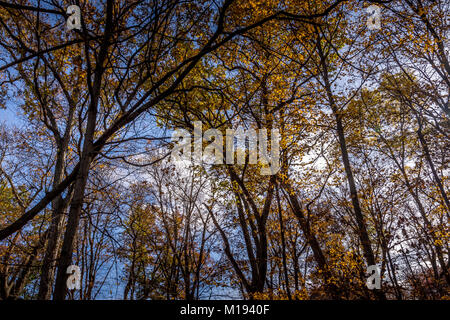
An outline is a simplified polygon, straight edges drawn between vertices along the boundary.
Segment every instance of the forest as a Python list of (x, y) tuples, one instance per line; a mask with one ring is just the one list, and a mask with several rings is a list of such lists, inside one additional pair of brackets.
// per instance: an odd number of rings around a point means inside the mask
[[(450, 192), (450, 0), (12, 0), (0, 2), (0, 300), (446, 300), (450, 300)], [(374, 270), (379, 285), (369, 285), (370, 270)]]

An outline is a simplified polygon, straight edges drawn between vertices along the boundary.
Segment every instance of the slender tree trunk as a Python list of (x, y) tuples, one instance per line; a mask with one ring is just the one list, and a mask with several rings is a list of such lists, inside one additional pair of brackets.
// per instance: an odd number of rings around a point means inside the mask
[[(94, 148), (94, 137), (96, 130), (97, 113), (103, 74), (105, 69), (104, 65), (107, 59), (108, 50), (113, 29), (113, 12), (114, 0), (108, 0), (106, 7), (106, 17), (105, 34), (100, 49), (94, 73), (94, 78), (92, 88), (90, 91), (91, 95), (91, 99), (88, 110), (87, 123), (80, 163), (80, 168), (75, 182), (74, 193), (71, 206), (69, 212), (69, 216), (62, 246), (55, 287), (54, 300), (64, 300), (67, 291), (66, 282), (66, 270), (71, 263), (75, 237), (78, 227), (84, 199), (84, 194), (88, 178), (90, 166), (93, 160)], [(86, 48), (86, 55), (89, 55), (88, 49)]]
[(74, 195), (70, 209), (69, 216), (63, 242), (58, 266), (58, 270), (54, 295), (54, 300), (64, 300), (66, 293), (66, 269), (71, 265), (75, 236), (78, 228), (84, 197), (84, 193), (87, 182), (89, 168), (91, 161), (90, 153), (92, 152), (92, 140), (93, 134), (87, 134), (83, 150), (83, 155), (80, 164), (80, 170), (75, 184)]
[(289, 279), (287, 267), (286, 247), (285, 238), (285, 234), (284, 230), (282, 213), (278, 185), (276, 185), (277, 197), (278, 213), (279, 217), (280, 233), (281, 237), (282, 253), (282, 261), (284, 273), (286, 292), (289, 300), (292, 300), (290, 289)]
[(419, 139), (420, 142), (424, 152), (426, 160), (432, 172), (433, 177), (440, 191), (442, 197), (446, 206), (447, 212), (447, 219), (449, 216), (450, 208), (450, 204), (449, 200), (445, 191), (441, 180), (438, 175), (433, 162), (431, 156), (428, 146), (422, 132), (422, 123), (420, 119), (418, 119), (419, 123), (419, 128), (417, 132)]
[[(56, 268), (58, 254), (62, 235), (62, 231), (64, 220), (64, 213), (70, 201), (68, 195), (65, 202), (61, 193), (52, 201), (52, 213), (46, 248), (42, 264), (39, 290), (38, 295), (38, 299), (45, 300), (49, 300), (51, 297)], [(69, 112), (66, 124), (64, 135), (61, 139), (58, 135), (56, 138), (58, 147), (53, 184), (53, 189), (56, 189), (61, 182), (63, 178), (66, 157), (70, 140), (70, 136), (72, 132), (73, 120), (76, 108), (76, 102), (69, 96)], [(77, 88), (81, 86), (82, 77), (78, 75), (77, 86), (74, 91), (75, 99), (78, 99), (79, 91)], [(77, 67), (81, 69), (81, 65), (78, 63)]]
[[(49, 300), (51, 297), (55, 272), (56, 270), (56, 262), (58, 251), (58, 247), (60, 242), (63, 219), (63, 212), (66, 206), (66, 205), (61, 194), (52, 202), (52, 212), (51, 221), (49, 229), (46, 249), (42, 264), (39, 290), (38, 295), (38, 299), (43, 300)], [(54, 189), (61, 181), (63, 174), (65, 155), (65, 151), (60, 149), (58, 152), (53, 184)]]
[(308, 243), (312, 250), (314, 258), (322, 274), (325, 285), (328, 289), (332, 298), (335, 299), (339, 299), (340, 295), (339, 290), (335, 285), (328, 282), (332, 277), (324, 254), (316, 237), (311, 231), (309, 224), (306, 218), (303, 210), (295, 194), (290, 186), (285, 183), (283, 186), (290, 201), (294, 215), (296, 216), (305, 237)]
[[(328, 101), (335, 117), (336, 121), (336, 129), (338, 136), (342, 159), (348, 182), (355, 217), (358, 228), (358, 234), (362, 247), (365, 259), (368, 265), (376, 265), (376, 260), (371, 245), (365, 222), (364, 216), (361, 209), (356, 185), (349, 158), (348, 149), (346, 143), (344, 128), (342, 120), (342, 115), (338, 108), (333, 95), (329, 78), (327, 60), (322, 49), (321, 40), (320, 36), (317, 37), (317, 48), (320, 59), (322, 70), (321, 70)], [(376, 295), (383, 300), (386, 298), (384, 294), (381, 290), (375, 290)]]
[[(413, 198), (415, 203), (424, 222), (424, 224), (428, 231), (425, 236), (430, 239), (430, 241), (435, 248), (439, 263), (442, 269), (442, 273), (443, 273), (446, 280), (447, 284), (450, 284), (450, 276), (449, 272), (448, 267), (445, 262), (444, 255), (440, 246), (435, 243), (436, 238), (433, 230), (434, 230), (433, 226), (427, 216), (424, 208), (418, 194), (414, 190), (413, 186), (410, 181), (404, 168), (399, 162), (392, 151), (390, 152), (395, 164), (402, 174), (404, 181), (408, 191)], [(434, 261), (431, 262), (433, 265)]]

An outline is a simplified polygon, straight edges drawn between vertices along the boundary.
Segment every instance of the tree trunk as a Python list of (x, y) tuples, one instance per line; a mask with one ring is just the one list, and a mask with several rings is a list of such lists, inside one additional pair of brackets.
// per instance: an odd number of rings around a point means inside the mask
[[(335, 117), (336, 121), (336, 129), (338, 136), (342, 159), (348, 182), (354, 213), (358, 228), (358, 234), (362, 247), (365, 259), (368, 265), (376, 265), (375, 256), (372, 249), (363, 214), (360, 205), (357, 189), (349, 159), (348, 149), (346, 143), (344, 128), (342, 120), (342, 115), (338, 108), (333, 95), (329, 78), (327, 60), (323, 52), (321, 42), (320, 36), (317, 37), (317, 48), (320, 59), (322, 70), (321, 70), (328, 101)], [(380, 299), (384, 300), (385, 296), (383, 292), (375, 289), (375, 293)]]
[[(46, 249), (42, 264), (39, 290), (38, 295), (38, 299), (43, 300), (49, 300), (51, 296), (56, 268), (56, 262), (61, 235), (63, 219), (64, 217), (63, 213), (66, 206), (66, 204), (61, 194), (52, 202), (52, 212), (51, 221), (49, 229)], [(53, 184), (54, 189), (61, 181), (64, 169), (65, 151), (61, 148), (58, 152)]]

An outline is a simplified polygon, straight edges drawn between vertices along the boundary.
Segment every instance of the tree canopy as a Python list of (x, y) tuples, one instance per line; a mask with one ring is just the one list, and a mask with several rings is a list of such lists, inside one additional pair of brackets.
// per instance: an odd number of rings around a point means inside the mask
[[(449, 1), (403, 0), (392, 1), (332, 0), (318, 1), (296, 0), (121, 0), (17, 0), (0, 2), (0, 299), (112, 299), (193, 300), (226, 298), (292, 300), (329, 299), (354, 300), (450, 299), (449, 222), (450, 208), (449, 191), (450, 120)], [(67, 290), (68, 268), (72, 265), (80, 267), (80, 289)], [(194, 153), (190, 159), (173, 156), (180, 146), (179, 131), (191, 136), (183, 146)], [(369, 266), (378, 267), (381, 285), (374, 289), (367, 283)], [(80, 9), (79, 21), (69, 10), (71, 4)], [(80, 27), (67, 28), (77, 21)], [(248, 135), (240, 140), (239, 131)]]

